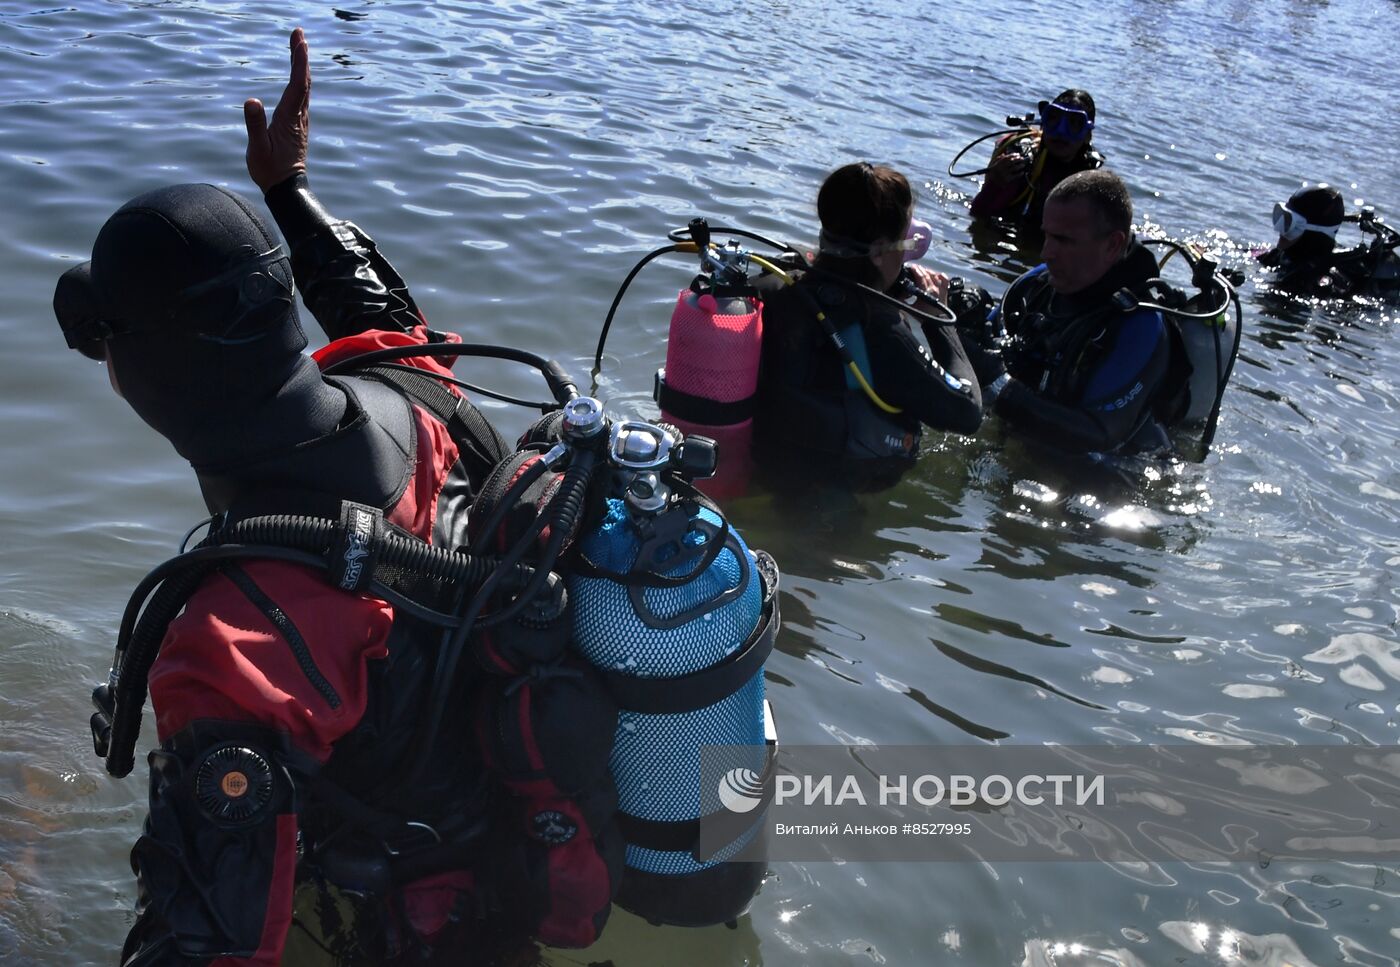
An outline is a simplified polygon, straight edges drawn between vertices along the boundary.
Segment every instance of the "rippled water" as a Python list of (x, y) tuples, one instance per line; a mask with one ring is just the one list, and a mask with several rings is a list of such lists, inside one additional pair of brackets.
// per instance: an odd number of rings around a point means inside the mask
[[(0, 1), (0, 174), (8, 187), (0, 276), (9, 295), (0, 322), (10, 353), (0, 358), (0, 543), (0, 960), (8, 964), (113, 963), (135, 892), (125, 857), (143, 814), (143, 780), (109, 780), (88, 747), (86, 692), (106, 670), (116, 618), (129, 590), (202, 512), (189, 470), (111, 394), (102, 371), (64, 350), (49, 309), (53, 282), (122, 200), (165, 181), (207, 180), (246, 190), (239, 105), (246, 95), (274, 100), (284, 79), (286, 31), (303, 24), (313, 49), (313, 182), (327, 206), (375, 235), (436, 325), (553, 354), (584, 375), (607, 301), (634, 261), (695, 214), (799, 242), (815, 236), (814, 192), (826, 170), (857, 157), (888, 161), (909, 172), (938, 236), (929, 262), (998, 289), (1029, 255), (967, 231), (967, 186), (943, 172), (960, 145), (1065, 85), (1090, 88), (1101, 109), (1097, 142), (1133, 189), (1141, 225), (1208, 243), (1234, 261), (1268, 235), (1268, 206), (1306, 180), (1327, 180), (1400, 220), (1400, 145), (1393, 133), (1400, 4), (1375, 0), (953, 2), (931, 5), (763, 0), (745, 5), (349, 2), (340, 10), (312, 3), (98, 2), (49, 7)], [(1213, 455), (1132, 485), (1045, 459), (989, 425), (972, 441), (931, 436), (919, 467), (895, 489), (876, 496), (758, 490), (730, 505), (733, 519), (784, 565), (784, 631), (768, 672), (785, 742), (1395, 744), (1400, 485), (1394, 309), (1296, 304), (1254, 283), (1244, 289), (1247, 332)], [(661, 931), (619, 914), (595, 950), (548, 955), (558, 964), (956, 963), (979, 964), (1400, 964), (1400, 866), (1273, 864), (1244, 868), (1177, 863), (1132, 870), (1093, 864), (778, 864), (739, 930)], [(690, 265), (646, 269), (619, 314), (598, 389), (620, 413), (645, 414), (671, 303)], [(538, 395), (528, 373), (462, 368), (508, 393)], [(528, 415), (492, 409), (509, 432)]]

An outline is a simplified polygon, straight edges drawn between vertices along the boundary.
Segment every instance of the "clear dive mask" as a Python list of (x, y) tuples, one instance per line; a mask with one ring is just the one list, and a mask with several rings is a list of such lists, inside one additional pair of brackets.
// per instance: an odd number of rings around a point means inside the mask
[(835, 234), (823, 229), (820, 236), (819, 249), (822, 253), (839, 258), (857, 258), (865, 256), (879, 256), (894, 251), (902, 252), (905, 263), (918, 260), (926, 254), (931, 244), (932, 228), (929, 223), (916, 219), (912, 219), (903, 239), (897, 241), (879, 242), (867, 242)]
[(1340, 225), (1313, 225), (1302, 215), (1292, 210), (1283, 203), (1276, 202), (1273, 207), (1272, 218), (1274, 229), (1281, 238), (1290, 242), (1298, 240), (1305, 233), (1310, 231), (1325, 235), (1332, 239), (1336, 237)]

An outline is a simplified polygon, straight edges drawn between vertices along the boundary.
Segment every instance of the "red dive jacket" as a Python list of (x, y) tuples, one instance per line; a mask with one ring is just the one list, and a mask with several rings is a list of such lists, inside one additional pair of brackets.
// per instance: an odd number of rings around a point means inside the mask
[[(395, 610), (382, 600), (340, 591), (306, 568), (272, 561), (252, 561), (240, 569), (281, 615), (281, 622), (269, 617), (266, 604), (222, 574), (207, 579), (171, 626), (149, 680), (159, 739), (164, 743), (199, 720), (247, 723), (279, 732), (297, 749), (323, 765), (332, 755), (334, 744), (358, 725), (368, 706), (371, 663), (386, 659)], [(416, 461), (409, 485), (384, 518), (416, 536), (431, 542), (440, 492), (459, 454), (444, 425), (415, 405)], [(222, 957), (212, 962), (218, 967), (279, 965), (292, 911), (298, 831), (296, 814), (278, 815), (274, 861), (261, 942), (253, 958)], [(314, 355), (321, 366), (369, 350), (427, 342), (427, 329), (421, 325), (406, 333), (374, 331), (341, 338)], [(450, 373), (436, 358), (420, 357), (408, 361), (430, 373)], [(434, 906), (443, 920), (455, 899), (455, 892), (434, 904), (415, 904), (415, 909)], [(433, 933), (442, 922), (415, 924), (420, 933)], [(443, 889), (462, 885), (446, 878)]]

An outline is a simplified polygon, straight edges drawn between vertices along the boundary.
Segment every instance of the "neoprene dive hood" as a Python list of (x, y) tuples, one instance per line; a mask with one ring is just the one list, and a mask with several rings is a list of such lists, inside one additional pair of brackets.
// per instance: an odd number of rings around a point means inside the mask
[(183, 184), (158, 189), (132, 199), (108, 219), (95, 240), (91, 260), (66, 271), (57, 284), (53, 307), (69, 345), (92, 359), (110, 359), (120, 391), (139, 416), (197, 468), (271, 454), (332, 432), (346, 411), (346, 395), (322, 380), (313, 362), (301, 353), (307, 343), (294, 302), (292, 268), (274, 232), (246, 199), (224, 188), (202, 184)]
[(1295, 191), (1288, 200), (1287, 208), (1306, 219), (1309, 224), (1316, 226), (1339, 226), (1345, 218), (1345, 203), (1339, 190), (1327, 185), (1316, 185)]

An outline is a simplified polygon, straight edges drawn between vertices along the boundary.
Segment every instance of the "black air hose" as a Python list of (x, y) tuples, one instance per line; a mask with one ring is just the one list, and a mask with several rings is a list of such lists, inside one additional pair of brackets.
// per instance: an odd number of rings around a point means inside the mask
[[(96, 698), (110, 698), (111, 730), (108, 740), (107, 772), (119, 778), (128, 775), (134, 766), (134, 750), (141, 723), (141, 712), (147, 697), (147, 680), (168, 627), (200, 584), (223, 560), (252, 558), (278, 560), (324, 570), (326, 554), (340, 525), (328, 519), (279, 515), (243, 519), (217, 535), (227, 546), (212, 545), (208, 542), (155, 568), (136, 588), (124, 614), (113, 665), (114, 689), (99, 688)], [(411, 570), (433, 579), (479, 587), (494, 578), (493, 586), (516, 587), (533, 585), (533, 569), (528, 565), (459, 553), (393, 534), (384, 535), (379, 564)], [(430, 622), (452, 626), (458, 619), (429, 609), (375, 580), (365, 590)]]
[[(500, 588), (499, 570), (488, 578), (467, 602), (461, 620), (440, 649), (424, 716), (419, 725), (418, 751), (408, 770), (406, 781), (411, 784), (420, 779), (427, 768), (433, 742), (455, 684), (457, 669), (471, 634), (475, 628), (498, 624), (517, 614), (527, 606), (547, 579), (564, 539), (577, 522), (596, 459), (592, 450), (575, 451), (574, 459), (550, 504), (549, 524), (553, 529), (545, 551), (534, 564), (534, 576), (512, 603), (484, 621), (478, 621), (481, 612)], [(523, 566), (516, 563), (527, 554), (545, 525), (546, 519), (542, 513), (501, 558), (501, 565)]]
[(556, 562), (564, 540), (578, 528), (596, 459), (592, 451), (577, 451), (574, 461), (565, 473), (558, 492), (550, 504), (550, 538), (540, 558), (535, 565), (535, 573), (529, 582), (512, 603), (501, 611), (478, 622), (479, 627), (495, 626), (519, 614), (541, 590)]
[[(392, 533), (384, 533), (377, 565), (405, 568), (431, 579), (461, 583), (473, 586), (481, 584), (500, 562), (493, 558), (465, 554)], [(329, 551), (339, 528), (338, 522), (322, 518), (272, 515), (242, 519), (219, 533), (220, 542), (248, 545), (269, 545), (324, 554)]]
[(119, 778), (127, 776), (134, 768), (134, 750), (141, 726), (141, 711), (146, 700), (148, 675), (168, 625), (213, 567), (207, 565), (186, 569), (168, 578), (157, 588), (127, 641), (120, 642), (114, 665), (115, 688), (112, 694), (112, 718), (106, 765), (109, 774)]

